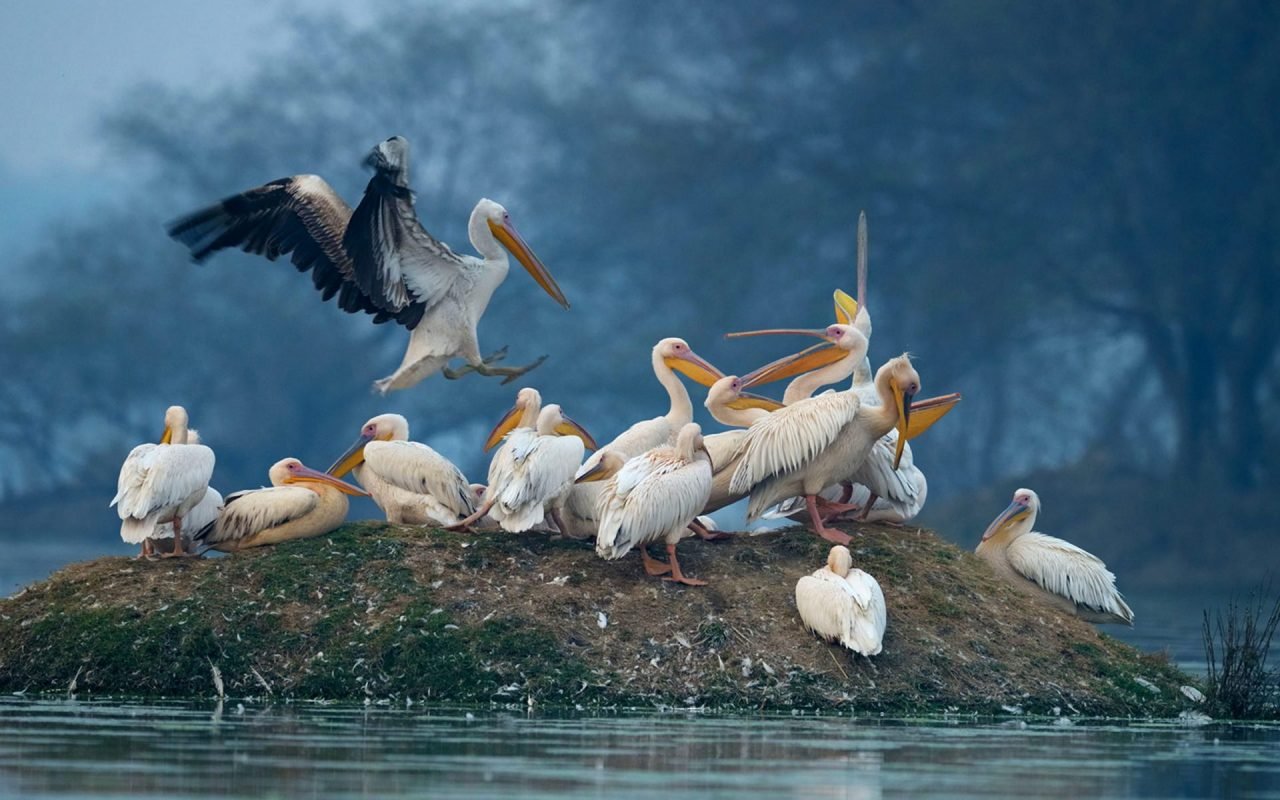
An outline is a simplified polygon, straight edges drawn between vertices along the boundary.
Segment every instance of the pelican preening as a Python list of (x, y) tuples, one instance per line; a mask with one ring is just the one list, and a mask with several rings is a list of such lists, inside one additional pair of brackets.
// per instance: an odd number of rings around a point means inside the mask
[(326, 471), (338, 479), (350, 471), (386, 516), (387, 521), (397, 524), (429, 524), (452, 525), (474, 513), (475, 504), (470, 485), (458, 468), (427, 445), (408, 440), (409, 428), (407, 420), (399, 414), (383, 414), (367, 420), (354, 444)]
[[(397, 371), (373, 384), (382, 393), (409, 387), (440, 370), (449, 379), (471, 372), (512, 380), (540, 364), (543, 358), (522, 367), (493, 367), (505, 351), (481, 358), (475, 329), (495, 289), (506, 279), (509, 250), (549, 295), (567, 309), (569, 304), (550, 273), (517, 232), (505, 207), (482, 198), (473, 209), (468, 226), (470, 241), (482, 258), (458, 254), (428, 233), (418, 221), (408, 183), (408, 142), (397, 135), (377, 145), (366, 162), (375, 172), (354, 212), (318, 175), (300, 175), (276, 180), (175, 220), (167, 226), (168, 234), (188, 247), (197, 263), (218, 250), (233, 246), (272, 259), (288, 253), (299, 271), (311, 270), (313, 282), (325, 301), (336, 295), (342, 311), (371, 313), (377, 323), (394, 320), (412, 331), (405, 355)], [(446, 365), (457, 356), (468, 364), (454, 371)]]
[[(666, 579), (689, 585), (705, 585), (705, 581), (687, 577), (682, 573), (676, 554), (676, 542), (692, 534), (689, 526), (705, 506), (711, 491), (712, 465), (697, 423), (687, 423), (679, 431), (674, 446), (659, 446), (629, 459), (607, 448), (595, 465), (580, 474), (578, 481), (587, 482), (609, 478), (600, 495), (600, 520), (596, 543), (597, 556), (610, 560), (621, 558), (632, 549), (639, 549), (646, 573), (655, 576), (671, 573)], [(648, 554), (647, 545), (665, 542), (669, 562), (663, 565)]]
[(887, 617), (885, 600), (880, 586), (874, 577), (852, 566), (852, 555), (846, 547), (837, 545), (831, 548), (826, 565), (810, 575), (801, 577), (794, 588), (797, 609), (806, 628), (828, 641), (834, 641), (855, 652), (870, 657), (881, 652)]
[(285, 458), (275, 463), (268, 472), (272, 487), (237, 492), (226, 496), (223, 510), (216, 521), (208, 525), (193, 537), (203, 548), (230, 552), (297, 539), (311, 538), (331, 532), (345, 521), (349, 506), (346, 495), (367, 496), (365, 492), (332, 476), (307, 467), (296, 458)]
[(987, 561), (1002, 578), (1024, 591), (1046, 599), (1059, 608), (1093, 623), (1133, 624), (1134, 615), (1115, 586), (1115, 577), (1098, 557), (1064, 540), (1032, 531), (1040, 506), (1038, 495), (1032, 489), (1017, 489), (1010, 505), (989, 525), (976, 549), (977, 555)]
[(121, 522), (121, 537), (126, 543), (142, 545), (140, 555), (151, 555), (150, 540), (161, 537), (160, 525), (171, 522), (174, 550), (163, 555), (187, 556), (183, 541), (182, 523), (185, 516), (205, 498), (215, 462), (213, 451), (205, 445), (188, 443), (188, 414), (182, 406), (170, 406), (164, 415), (165, 425), (159, 444), (141, 444), (132, 450), (122, 465), (118, 480), (118, 492), (108, 506), (116, 506)]
[[(463, 529), (488, 514), (505, 530), (513, 532), (528, 531), (543, 523), (549, 511), (555, 522), (555, 504), (568, 492), (587, 448), (595, 448), (596, 444), (588, 432), (563, 413), (558, 404), (549, 404), (539, 410), (533, 427), (516, 427), (506, 435), (502, 445), (491, 460), (483, 503), (467, 518), (452, 526)], [(520, 410), (520, 419), (528, 412), (526, 407)]]

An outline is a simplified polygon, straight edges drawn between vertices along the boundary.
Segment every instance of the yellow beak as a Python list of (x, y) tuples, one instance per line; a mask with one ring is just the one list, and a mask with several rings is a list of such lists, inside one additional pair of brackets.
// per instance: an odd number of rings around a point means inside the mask
[(311, 482), (325, 484), (349, 495), (367, 497), (368, 493), (329, 474), (319, 472), (304, 466), (290, 476), (286, 483)]
[(352, 469), (364, 462), (364, 446), (375, 438), (370, 435), (362, 434), (334, 463), (326, 472), (336, 478), (340, 478)]
[(858, 303), (854, 298), (840, 289), (836, 289), (833, 296), (835, 315), (838, 323), (849, 325), (853, 323), (857, 316), (858, 310)]
[(507, 411), (491, 431), (484, 442), (483, 450), (487, 451), (497, 445), (509, 432), (515, 428), (524, 410), (522, 406), (518, 404)]
[(609, 467), (605, 459), (601, 458), (597, 462), (593, 467), (575, 479), (575, 483), (581, 483), (596, 482), (607, 479), (613, 475), (616, 471)]
[(985, 541), (998, 533), (1010, 525), (1025, 519), (1030, 510), (1027, 505), (1015, 500), (994, 520), (983, 533), (982, 540)]
[(962, 399), (960, 393), (954, 393), (913, 402), (910, 407), (910, 419), (906, 429), (906, 438), (910, 440), (920, 435), (954, 408), (957, 403)]
[(588, 450), (596, 450), (598, 446), (596, 442), (590, 434), (578, 423), (567, 416), (562, 414), (562, 422), (557, 425), (554, 430), (558, 435), (567, 436), (575, 436), (582, 440)]
[(511, 222), (495, 222), (491, 219), (487, 221), (492, 234), (505, 248), (515, 256), (539, 285), (554, 299), (566, 309), (570, 308), (568, 301), (549, 271), (524, 241)]
[(172, 444), (173, 431), (168, 425), (164, 429), (159, 441), (160, 444)]
[(766, 330), (726, 334), (730, 338), (736, 338), (759, 335), (790, 334), (806, 335), (824, 339), (823, 343), (813, 346), (795, 354), (778, 359), (762, 366), (742, 377), (744, 388), (773, 382), (816, 369), (841, 360), (847, 356), (848, 352), (834, 346), (827, 337), (825, 329), (770, 329)]
[(665, 357), (664, 362), (668, 367), (682, 373), (702, 385), (709, 387), (724, 376), (720, 370), (703, 359), (691, 350), (680, 355)]
[(898, 413), (898, 421), (896, 426), (898, 431), (898, 437), (893, 464), (893, 469), (897, 470), (908, 438), (908, 428), (912, 409), (911, 402), (912, 395), (903, 391), (895, 383), (892, 387)]
[(769, 398), (751, 393), (743, 392), (735, 399), (727, 403), (728, 407), (737, 410), (761, 409), (771, 412), (784, 407), (782, 403)]

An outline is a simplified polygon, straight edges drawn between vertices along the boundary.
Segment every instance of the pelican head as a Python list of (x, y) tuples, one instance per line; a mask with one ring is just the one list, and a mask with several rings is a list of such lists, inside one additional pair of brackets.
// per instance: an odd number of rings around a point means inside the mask
[(696, 354), (684, 339), (676, 337), (661, 339), (654, 347), (652, 353), (655, 369), (660, 363), (671, 369), (681, 372), (704, 386), (709, 386), (724, 376), (719, 370)]
[(839, 577), (846, 577), (852, 568), (852, 558), (851, 553), (848, 548), (842, 545), (837, 545), (832, 547), (829, 553), (827, 564), (828, 569)]
[(1020, 488), (1015, 492), (1011, 504), (987, 527), (982, 536), (982, 542), (1004, 532), (1010, 532), (1013, 539), (1030, 530), (1034, 525), (1040, 506), (1038, 495), (1032, 489)]
[(912, 365), (908, 354), (903, 354), (888, 361), (877, 370), (875, 381), (877, 386), (887, 385), (893, 399), (897, 414), (896, 426), (899, 436), (892, 468), (897, 469), (908, 438), (908, 428), (913, 397), (919, 392), (921, 383), (919, 375)]
[(570, 306), (564, 294), (546, 267), (525, 242), (511, 221), (509, 213), (501, 204), (483, 197), (473, 210), (469, 227), (471, 241), (476, 250), (487, 258), (497, 258), (501, 252), (491, 245), (495, 240), (516, 258), (545, 292), (567, 310)]
[(359, 437), (345, 453), (337, 459), (327, 471), (330, 475), (339, 478), (364, 461), (364, 448), (370, 441), (404, 441), (408, 439), (409, 429), (406, 418), (398, 414), (383, 414), (370, 419), (362, 427)]
[(408, 169), (409, 147), (407, 140), (400, 136), (392, 136), (375, 146), (365, 160), (365, 165), (390, 179), (396, 186), (408, 187)]
[(517, 427), (534, 427), (542, 407), (540, 393), (532, 387), (526, 387), (519, 390), (514, 406), (505, 413), (489, 434), (484, 443), (483, 450), (486, 451), (497, 445), (510, 431)]
[(760, 367), (743, 377), (744, 386), (749, 387), (777, 381), (829, 365), (855, 355), (859, 358), (865, 357), (869, 341), (854, 325), (837, 323), (822, 329), (770, 329), (726, 334), (728, 338), (764, 335), (792, 334), (816, 337), (825, 341), (800, 352), (771, 362)]
[(304, 485), (307, 489), (319, 486), (328, 486), (353, 496), (368, 496), (366, 492), (331, 475), (307, 467), (297, 458), (285, 458), (275, 463), (270, 469), (268, 475), (273, 486)]
[(628, 460), (618, 452), (613, 450), (602, 450), (589, 467), (585, 464), (580, 468), (575, 476), (574, 483), (585, 483), (606, 480), (619, 472)]
[(714, 409), (725, 408), (740, 410), (759, 409), (770, 412), (782, 408), (783, 404), (772, 399), (744, 391), (744, 379), (738, 376), (727, 375), (714, 382), (708, 390), (704, 405), (714, 415)]
[(160, 439), (160, 444), (187, 443), (189, 418), (186, 410), (181, 406), (175, 405), (167, 408), (164, 417), (165, 426)]
[(677, 434), (675, 449), (688, 460), (693, 460), (698, 452), (703, 452), (714, 473), (715, 466), (711, 461), (710, 454), (705, 445), (700, 426), (698, 423), (691, 422), (684, 425)]
[(574, 436), (580, 439), (588, 450), (593, 450), (597, 449), (597, 444), (588, 432), (578, 423), (563, 413), (561, 407), (557, 404), (549, 404), (542, 408), (537, 419), (536, 428), (538, 435)]

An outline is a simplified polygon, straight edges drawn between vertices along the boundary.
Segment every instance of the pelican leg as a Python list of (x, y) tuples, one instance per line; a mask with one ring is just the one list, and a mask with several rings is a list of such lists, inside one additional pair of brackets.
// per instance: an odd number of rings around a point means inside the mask
[(444, 530), (453, 531), (470, 531), (473, 524), (484, 517), (492, 507), (496, 501), (496, 496), (484, 502), (473, 514), (453, 525), (447, 526)]
[(820, 508), (822, 508), (827, 517), (833, 517), (840, 514), (849, 513), (862, 510), (862, 506), (855, 504), (831, 501), (826, 499), (819, 495), (816, 498), (816, 502)]
[(485, 362), (472, 366), (477, 374), (489, 377), (506, 376), (501, 385), (505, 385), (513, 381), (542, 364), (548, 356), (544, 355), (529, 364), (518, 367), (494, 367)]
[(865, 521), (878, 497), (876, 493), (872, 492), (864, 505), (862, 510), (857, 519), (860, 521)]
[(549, 515), (554, 526), (560, 535), (567, 536), (567, 527), (562, 518), (558, 510), (554, 506), (549, 509)]
[(672, 574), (663, 579), (692, 586), (703, 586), (708, 585), (706, 581), (701, 580), (684, 576), (680, 568), (676, 554), (676, 545), (673, 543), (667, 543), (667, 550), (669, 557), (670, 567)]
[(853, 485), (849, 482), (844, 482), (841, 484), (842, 490), (838, 502), (842, 504), (847, 504), (851, 498), (853, 493)]
[(717, 541), (731, 538), (730, 534), (723, 532), (716, 531), (714, 532), (709, 530), (695, 519), (690, 522), (688, 527), (698, 535), (702, 539), (708, 541)]
[(170, 552), (161, 554), (161, 557), (189, 557), (195, 555), (194, 553), (188, 553), (184, 548), (181, 527), (181, 522), (180, 518), (175, 516), (172, 522), (174, 530), (174, 549)]
[(647, 553), (647, 546), (641, 546), (640, 551), (643, 565), (646, 573), (651, 576), (659, 576), (671, 572), (671, 566), (655, 559)]
[(817, 503), (814, 495), (806, 495), (806, 505), (809, 512), (813, 529), (820, 537), (837, 544), (846, 545), (852, 541), (850, 536), (836, 529), (827, 527), (818, 512)]
[(142, 542), (140, 554), (134, 558), (138, 559), (149, 558), (154, 554), (154, 550), (151, 538), (146, 538)]

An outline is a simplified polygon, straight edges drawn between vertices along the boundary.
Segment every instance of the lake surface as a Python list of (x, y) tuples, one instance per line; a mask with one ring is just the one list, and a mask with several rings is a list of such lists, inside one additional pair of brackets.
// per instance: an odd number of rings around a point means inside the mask
[(684, 714), (552, 717), (485, 711), (296, 706), (141, 705), (8, 698), (0, 701), (0, 797), (351, 797), (368, 798), (494, 796), (679, 798), (810, 797), (1217, 797), (1280, 798), (1280, 726), (1047, 721), (986, 723), (964, 720), (912, 721), (842, 717), (716, 717)]

